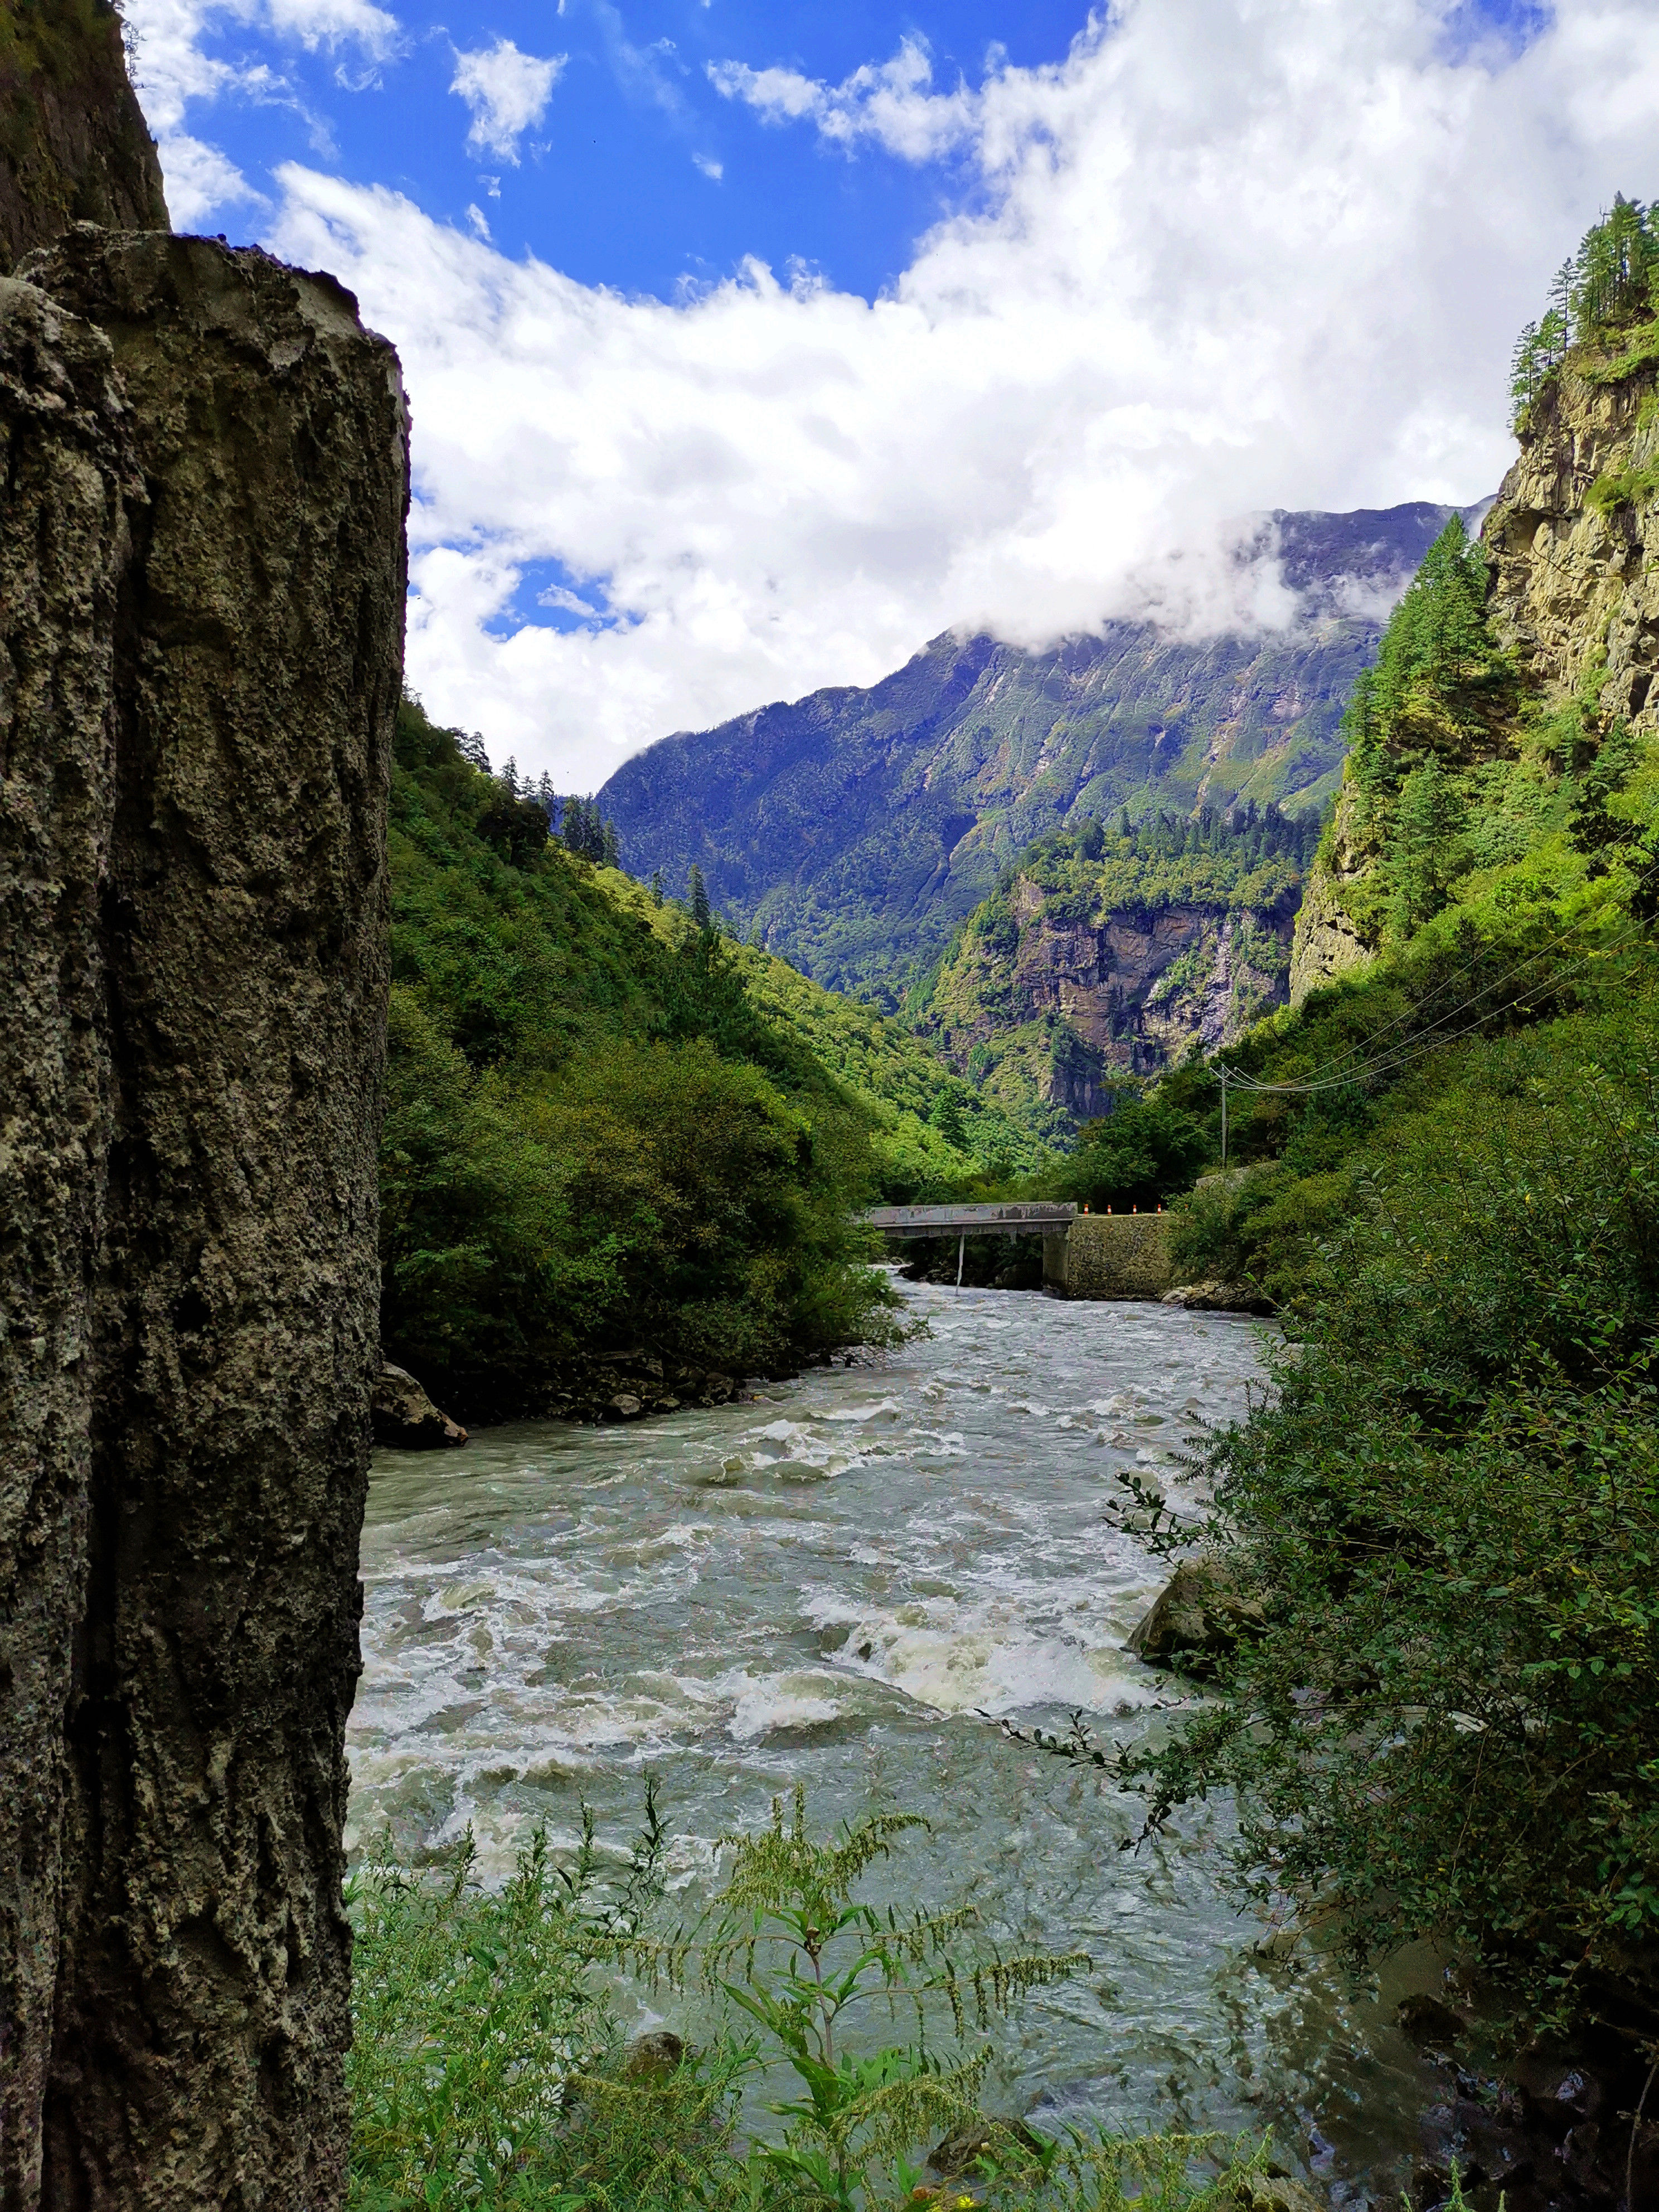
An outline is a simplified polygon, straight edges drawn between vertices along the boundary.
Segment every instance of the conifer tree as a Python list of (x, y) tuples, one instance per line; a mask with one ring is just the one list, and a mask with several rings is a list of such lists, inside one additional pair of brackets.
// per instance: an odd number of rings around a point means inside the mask
[(621, 865), (619, 842), (613, 823), (606, 819), (602, 825), (600, 844), (600, 859), (606, 868), (619, 869)]
[(664, 902), (664, 891), (661, 868), (653, 869), (650, 880), (650, 893), (653, 906), (660, 908)]
[(694, 862), (690, 868), (688, 880), (688, 902), (692, 919), (699, 928), (705, 931), (710, 928), (712, 922), (711, 908), (703, 877), (699, 866)]

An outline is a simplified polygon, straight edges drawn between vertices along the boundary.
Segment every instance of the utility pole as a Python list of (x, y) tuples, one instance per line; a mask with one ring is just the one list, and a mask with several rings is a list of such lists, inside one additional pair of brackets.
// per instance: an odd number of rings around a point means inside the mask
[(1218, 1063), (1221, 1088), (1221, 1166), (1224, 1171), (1227, 1163), (1228, 1139), (1228, 1113), (1227, 1083), (1229, 1072), (1224, 1064)]

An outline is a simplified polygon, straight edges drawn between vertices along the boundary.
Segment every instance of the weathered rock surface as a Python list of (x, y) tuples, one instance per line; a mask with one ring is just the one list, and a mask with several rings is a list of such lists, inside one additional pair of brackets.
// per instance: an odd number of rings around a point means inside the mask
[[(1481, 537), (1496, 565), (1488, 611), (1500, 644), (1515, 650), (1529, 680), (1550, 696), (1569, 694), (1594, 672), (1599, 676), (1598, 710), (1604, 724), (1617, 715), (1644, 733), (1659, 729), (1659, 698), (1652, 691), (1659, 653), (1659, 428), (1650, 404), (1656, 384), (1652, 367), (1603, 384), (1569, 365), (1547, 382), (1522, 429), (1519, 457), (1507, 475)], [(1628, 495), (1606, 501), (1622, 478)]]
[(1259, 1601), (1242, 1596), (1217, 1563), (1203, 1559), (1182, 1561), (1165, 1588), (1126, 1640), (1126, 1647), (1149, 1663), (1200, 1673), (1262, 1625), (1265, 1615)]
[(1327, 2212), (1327, 2201), (1307, 2185), (1287, 2175), (1262, 2173), (1249, 2174), (1233, 2185), (1227, 2198), (1237, 2212)]
[(371, 1406), (373, 1433), (376, 1443), (400, 1449), (418, 1449), (458, 1446), (466, 1443), (468, 1431), (442, 1413), (412, 1375), (391, 1362), (383, 1362), (373, 1389)]
[(0, 278), (0, 942), (7, 1009), (0, 1025), (0, 2203), (32, 2205), (40, 2187), (40, 2120), (50, 2057), (64, 1863), (64, 1717), (85, 1604), (90, 1507), (96, 1257), (103, 1230), (113, 1074), (106, 1027), (102, 925), (113, 814), (115, 621), (143, 495), (107, 339), (31, 288)]
[(1268, 908), (1231, 908), (1224, 905), (1173, 904), (1157, 910), (1114, 909), (1091, 919), (1078, 919), (1023, 874), (1010, 887), (1008, 902), (1017, 934), (1011, 951), (983, 938), (966, 939), (949, 953), (933, 989), (926, 1024), (939, 1049), (960, 1070), (969, 1067), (975, 1048), (991, 1048), (1025, 1066), (1002, 1070), (989, 1085), (1009, 1104), (1018, 1103), (1022, 1077), (1032, 1083), (1042, 1103), (1080, 1122), (1111, 1111), (1113, 1078), (1154, 1073), (1176, 1063), (1196, 1043), (1211, 1051), (1235, 1041), (1254, 1022), (1284, 1002), (1294, 918), (1294, 896)]
[(375, 1153), (386, 975), (385, 800), (400, 664), (406, 425), (395, 359), (336, 284), (214, 243), (78, 227), (0, 289), (0, 952), (24, 1017), (0, 1024), (0, 2200), (9, 2207), (324, 2207), (343, 2190), (349, 1936), (341, 1910), (343, 1729), (358, 1668), (356, 1560), (378, 1352)]
[(120, 228), (166, 230), (170, 228), (158, 155), (125, 70), (122, 17), (104, 0), (32, 0), (32, 5), (8, 9), (0, 47), (0, 273), (8, 272), (30, 249), (52, 242), (74, 222), (82, 220)]
[(1273, 1301), (1249, 1284), (1209, 1279), (1175, 1286), (1163, 1294), (1162, 1303), (1194, 1310), (1243, 1312), (1255, 1315), (1267, 1315), (1273, 1311)]

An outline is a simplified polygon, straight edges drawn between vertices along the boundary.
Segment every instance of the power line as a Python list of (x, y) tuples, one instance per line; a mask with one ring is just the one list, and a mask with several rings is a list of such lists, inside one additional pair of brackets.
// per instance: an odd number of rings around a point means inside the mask
[[(1332, 1076), (1358, 1054), (1369, 1054), (1382, 1039), (1434, 1005), (1434, 1000), (1477, 968), (1488, 947), (1484, 945), (1463, 966), (1437, 983), (1425, 1000), (1376, 1031), (1328, 1066), (1321, 1073)], [(1595, 917), (1586, 916), (1545, 943), (1470, 998), (1437, 1018), (1430, 1028), (1437, 1028), (1476, 1004), (1489, 991), (1496, 988), (1586, 927)], [(1659, 878), (1659, 862), (1654, 863), (1637, 878), (1632, 896), (1638, 894), (1651, 879)], [(1230, 1079), (1247, 1087), (1272, 1087), (1250, 1085), (1250, 1079), (1236, 1071), (1229, 1071)], [(1429, 1033), (1419, 1028), (1415, 1034), (1419, 1037)], [(1352, 1079), (1358, 1080), (1363, 1071), (1356, 1071)]]
[[(1287, 1083), (1261, 1083), (1238, 1071), (1217, 1065), (1222, 1077), (1224, 1120), (1226, 1085), (1230, 1082), (1253, 1094), (1302, 1095), (1356, 1085), (1376, 1073), (1392, 1072), (1476, 1030), (1494, 1015), (1518, 1003), (1522, 992), (1499, 1006), (1490, 1006), (1472, 1022), (1447, 1036), (1433, 1034), (1447, 1022), (1479, 1004), (1484, 991), (1443, 1014), (1427, 1031), (1421, 1031), (1396, 1048), (1358, 1066), (1345, 1068), (1343, 1059), (1333, 1062), (1304, 1081)], [(1550, 981), (1560, 981), (1599, 957), (1607, 957), (1643, 933), (1644, 925), (1638, 921), (1607, 945), (1593, 948)], [(1568, 931), (1487, 987), (1496, 989), (1573, 933)]]

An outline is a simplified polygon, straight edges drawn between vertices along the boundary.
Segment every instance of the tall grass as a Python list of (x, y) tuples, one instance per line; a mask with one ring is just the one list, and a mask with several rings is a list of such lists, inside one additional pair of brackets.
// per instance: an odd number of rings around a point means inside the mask
[[(978, 2026), (1076, 1961), (1006, 1961), (969, 1946), (969, 1913), (882, 1915), (853, 1896), (862, 1875), (913, 1821), (878, 1815), (821, 1843), (809, 1838), (799, 1801), (793, 1823), (730, 1839), (732, 1876), (702, 1923), (659, 1940), (651, 1930), (665, 1832), (651, 1792), (644, 1826), (621, 1871), (599, 1850), (589, 1816), (574, 1856), (562, 1862), (538, 1829), (499, 1890), (481, 1883), (471, 1836), (445, 1865), (417, 1871), (381, 1850), (356, 1873), (347, 1896), (356, 1930), (351, 2206), (361, 2212), (889, 2212), (901, 2206), (993, 2207), (1012, 2212), (1205, 2212), (1237, 2194), (1261, 2157), (1226, 2157), (1211, 2139), (1173, 2135), (1134, 2140), (1072, 2130), (1054, 2140), (979, 2113), (975, 2096), (990, 2052)], [(696, 1980), (716, 2005), (713, 2039), (696, 2051), (665, 2032), (628, 2044), (617, 2023), (618, 1972), (630, 1960), (653, 1988)], [(864, 1991), (905, 1999), (916, 2024), (910, 2040), (872, 2051), (835, 2041), (836, 2018)], [(785, 2124), (753, 2141), (739, 2134), (744, 2089), (782, 2063), (807, 2094), (769, 2109)], [(956, 2154), (920, 2163), (945, 2135)]]

